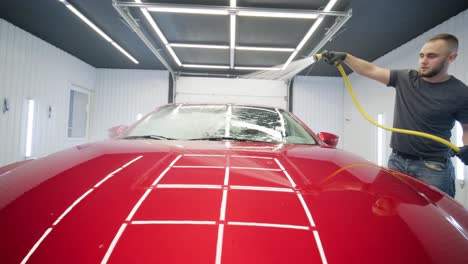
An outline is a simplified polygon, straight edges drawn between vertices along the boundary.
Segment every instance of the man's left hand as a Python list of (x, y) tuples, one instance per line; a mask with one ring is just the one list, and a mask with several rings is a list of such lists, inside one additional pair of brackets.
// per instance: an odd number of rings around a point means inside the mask
[(455, 153), (456, 156), (466, 165), (468, 165), (468, 145), (466, 146), (464, 146), (460, 148), (459, 152)]

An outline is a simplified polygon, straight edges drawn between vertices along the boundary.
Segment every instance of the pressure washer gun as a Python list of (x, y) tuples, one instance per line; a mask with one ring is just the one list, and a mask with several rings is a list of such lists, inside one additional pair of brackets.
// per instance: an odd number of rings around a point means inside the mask
[(347, 53), (341, 52), (329, 52), (325, 50), (321, 53), (313, 54), (314, 61), (318, 61), (322, 59), (326, 62), (331, 65), (335, 65), (340, 72), (345, 82), (347, 88), (356, 106), (361, 114), (367, 120), (371, 123), (380, 128), (394, 132), (399, 133), (414, 135), (431, 139), (443, 144), (447, 146), (451, 149), (450, 154), (452, 157), (456, 155), (462, 160), (464, 164), (468, 165), (468, 145), (460, 148), (456, 146), (450, 142), (440, 137), (425, 133), (417, 131), (395, 128), (381, 125), (369, 117), (364, 111), (357, 100), (355, 96), (350, 82), (340, 62), (346, 59)]
[(315, 61), (318, 61), (322, 59), (326, 62), (331, 65), (334, 65), (338, 67), (338, 65), (342, 65), (339, 63), (345, 59), (348, 53), (340, 52), (332, 52), (334, 51), (329, 52), (325, 50), (321, 53), (318, 53), (313, 55), (313, 59), (314, 57)]

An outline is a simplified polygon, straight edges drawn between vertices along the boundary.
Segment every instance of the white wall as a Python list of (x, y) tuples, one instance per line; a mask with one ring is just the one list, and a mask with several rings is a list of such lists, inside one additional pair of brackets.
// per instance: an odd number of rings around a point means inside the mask
[[(27, 99), (31, 98), (36, 100), (32, 153), (32, 157), (40, 157), (68, 147), (88, 142), (107, 138), (107, 129), (113, 126), (121, 124), (129, 124), (135, 121), (138, 113), (145, 114), (157, 107), (168, 102), (169, 75), (167, 71), (131, 70), (96, 69), (67, 53), (5, 21), (0, 18), (0, 166), (6, 165), (24, 159), (25, 147), (25, 127), (24, 120), (26, 113), (25, 104)], [(69, 93), (72, 86), (88, 92), (91, 97), (91, 104), (88, 137), (84, 139), (67, 139), (69, 104)], [(7, 97), (10, 103), (10, 111), (2, 114), (3, 97)], [(49, 105), (53, 109), (51, 118), (47, 118)]]
[(287, 110), (288, 94), (287, 84), (283, 81), (269, 80), (241, 79), (213, 78), (199, 77), (179, 77), (177, 80), (175, 102), (180, 103), (190, 102), (203, 103), (230, 103), (263, 105), (283, 108)]
[[(0, 166), (24, 159), (24, 129), (25, 101), (30, 98), (36, 100), (32, 156), (39, 157), (71, 145), (82, 143), (82, 141), (67, 141), (67, 135), (69, 92), (70, 82), (92, 91), (95, 85), (95, 69), (91, 66), (63, 51), (20, 29), (0, 18), (0, 102), (2, 107), (4, 97), (7, 97), (10, 103), (10, 111), (4, 113), (0, 110)], [(48, 118), (48, 106), (53, 108), (52, 117)]]
[[(460, 42), (459, 55), (456, 61), (450, 66), (449, 73), (455, 76), (462, 81), (468, 84), (468, 72), (467, 68), (468, 62), (468, 10), (467, 10), (441, 24), (412, 40), (375, 61), (374, 63), (381, 66), (389, 68), (402, 68), (406, 69), (410, 68), (417, 69), (418, 56), (420, 48), (430, 36), (440, 33), (451, 33), (457, 36)], [(342, 148), (358, 154), (372, 161), (376, 161), (376, 128), (361, 117), (352, 102), (349, 96), (345, 96), (345, 102), (344, 107), (345, 119), (350, 119), (344, 125), (344, 137), (347, 139)], [(380, 111), (386, 114), (386, 125), (392, 125), (393, 117), (394, 98), (395, 94), (394, 89), (362, 77), (356, 74), (351, 74), (350, 80), (355, 90), (356, 96), (365, 110), (371, 117), (375, 118)], [(468, 206), (468, 188), (460, 189), (460, 185), (457, 185), (457, 199)], [(390, 135), (389, 131), (386, 135), (387, 141), (385, 145), (387, 147), (385, 161), (390, 153), (389, 145)], [(465, 178), (468, 170), (467, 166), (465, 167)], [(452, 142), (456, 142), (453, 137)]]
[(343, 122), (344, 118), (343, 109), (343, 98), (345, 90), (342, 78), (332, 77), (315, 77), (297, 76), (294, 81), (292, 96), (293, 113), (299, 117), (303, 121), (316, 133), (321, 131), (333, 133), (340, 137), (338, 147), (342, 147), (345, 139), (343, 136)]
[(97, 79), (93, 104), (91, 122), (90, 140), (95, 141), (107, 138), (107, 130), (112, 127), (118, 125), (129, 125), (135, 122), (138, 114), (146, 114), (157, 107), (168, 103), (169, 71), (141, 70), (127, 70), (97, 69)]

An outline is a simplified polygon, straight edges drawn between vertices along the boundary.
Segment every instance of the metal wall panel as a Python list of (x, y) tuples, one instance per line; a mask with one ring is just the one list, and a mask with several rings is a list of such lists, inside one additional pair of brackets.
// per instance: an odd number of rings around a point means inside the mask
[[(428, 31), (373, 62), (379, 65), (387, 68), (398, 69), (417, 69), (418, 65), (418, 55), (421, 47), (429, 37), (441, 33), (450, 33), (456, 35), (460, 42), (459, 51), (459, 55), (455, 62), (450, 65), (449, 70), (449, 74), (453, 75), (468, 85), (468, 73), (467, 69), (468, 61), (468, 22), (468, 10), (467, 10)], [(345, 114), (345, 118), (350, 121), (345, 123), (344, 128), (344, 137), (348, 139), (352, 138), (354, 140), (345, 140), (344, 149), (358, 154), (372, 161), (376, 161), (376, 128), (361, 117), (349, 96), (345, 96), (344, 104)], [(351, 74), (350, 80), (355, 89), (355, 92), (361, 104), (369, 115), (375, 118), (378, 113), (384, 113), (387, 121), (385, 125), (392, 126), (395, 93), (394, 89), (355, 74)], [(460, 184), (457, 184), (457, 194), (456, 199), (462, 202), (468, 208), (468, 188), (462, 189)], [(386, 162), (391, 151), (389, 147), (390, 136), (390, 132), (386, 132), (386, 141), (384, 144), (386, 148), (384, 158)], [(462, 137), (453, 132), (452, 142), (456, 142), (455, 137)], [(467, 181), (468, 167), (465, 166), (465, 181)], [(360, 54), (354, 54), (356, 57)]]
[(321, 131), (333, 133), (340, 136), (338, 147), (342, 147), (344, 139), (343, 136), (343, 95), (345, 88), (341, 78), (331, 77), (313, 77), (297, 76), (294, 80), (293, 91), (292, 95), (293, 99), (293, 113), (300, 118), (316, 133)]
[[(68, 102), (70, 82), (93, 91), (95, 81), (95, 68), (85, 63), (0, 18), (0, 102), (2, 107), (4, 98), (9, 98), (10, 110), (4, 113), (0, 110), (0, 166), (24, 159), (25, 124), (24, 124), (26, 100), (30, 98), (36, 101), (32, 153), (32, 157), (40, 157), (66, 147), (82, 143), (82, 141), (71, 141), (67, 139)], [(53, 108), (51, 118), (47, 117), (49, 105)]]
[(106, 139), (108, 134), (108, 129), (117, 125), (129, 125), (135, 122), (138, 114), (145, 114), (153, 110), (157, 107), (168, 103), (169, 75), (168, 71), (142, 70), (127, 70), (97, 69), (97, 77), (95, 94), (93, 99), (91, 113), (91, 126), (90, 141)]

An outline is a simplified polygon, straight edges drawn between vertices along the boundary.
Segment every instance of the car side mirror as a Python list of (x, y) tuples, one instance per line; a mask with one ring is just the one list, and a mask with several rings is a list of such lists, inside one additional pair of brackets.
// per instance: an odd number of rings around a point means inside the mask
[(108, 134), (109, 138), (115, 138), (123, 134), (128, 128), (128, 126), (124, 125), (120, 125), (118, 126), (113, 127), (109, 129), (108, 130)]
[(339, 136), (336, 135), (331, 133), (325, 132), (319, 132), (318, 135), (319, 138), (328, 145), (334, 147), (336, 147), (338, 143), (339, 140)]

